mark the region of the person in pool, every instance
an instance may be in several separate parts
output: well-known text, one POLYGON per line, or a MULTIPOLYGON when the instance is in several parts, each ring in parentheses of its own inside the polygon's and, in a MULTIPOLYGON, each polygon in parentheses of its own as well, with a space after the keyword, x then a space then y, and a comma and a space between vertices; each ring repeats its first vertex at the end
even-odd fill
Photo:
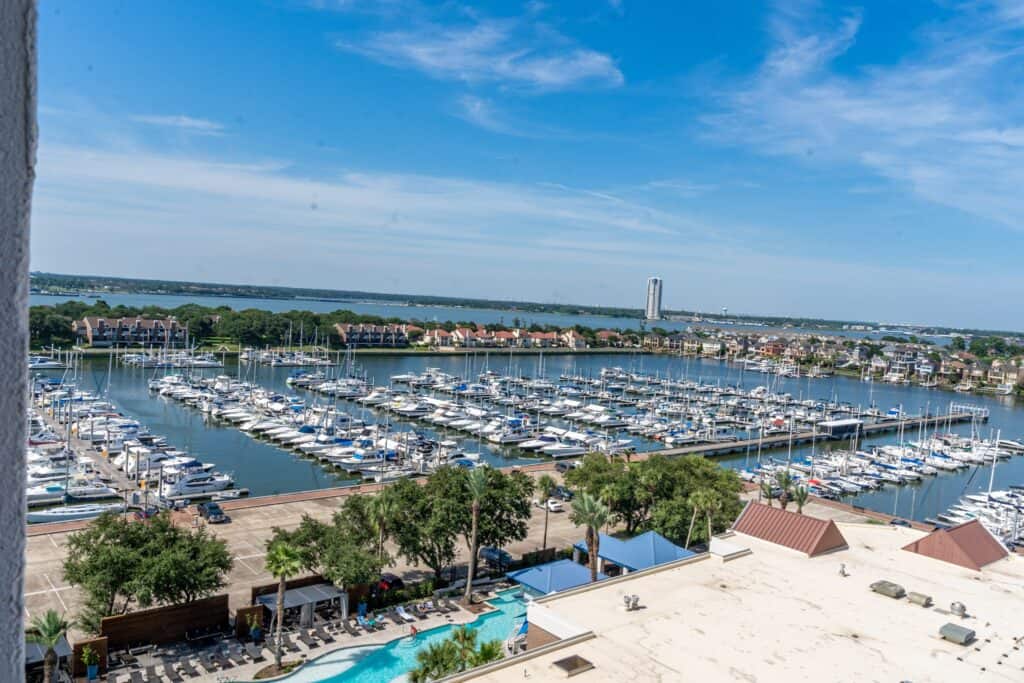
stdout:
POLYGON ((414 637, 418 634, 418 630, 415 625, 410 625, 409 634, 410 632, 410 637, 414 637))

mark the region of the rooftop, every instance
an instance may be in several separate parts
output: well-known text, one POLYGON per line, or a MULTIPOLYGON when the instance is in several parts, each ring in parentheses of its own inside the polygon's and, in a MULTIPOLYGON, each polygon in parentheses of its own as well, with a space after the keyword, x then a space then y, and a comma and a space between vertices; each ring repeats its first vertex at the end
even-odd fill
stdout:
POLYGON ((838 523, 849 548, 810 558, 779 545, 737 532, 727 539, 732 545, 749 547, 752 553, 726 561, 717 556, 629 575, 543 599, 529 606, 530 624, 570 624, 595 636, 482 674, 481 681, 557 680, 565 676, 551 667, 553 662, 576 654, 594 664, 594 669, 579 675, 581 681, 659 680, 830 681, 983 680, 1022 680, 1024 651, 1018 650, 1024 631, 1024 600, 1018 587, 1024 582, 1024 558, 1011 556, 990 564, 978 572, 902 550, 908 544, 927 535, 923 532, 905 527, 838 523), (869 584, 884 579, 932 597, 936 606, 927 608, 872 592, 869 584), (939 629, 950 621, 977 631, 978 642, 966 648, 940 639, 939 629), (639 595, 641 610, 625 611, 622 597, 628 594, 639 595), (965 604, 969 617, 962 619, 948 612, 953 601, 965 604))

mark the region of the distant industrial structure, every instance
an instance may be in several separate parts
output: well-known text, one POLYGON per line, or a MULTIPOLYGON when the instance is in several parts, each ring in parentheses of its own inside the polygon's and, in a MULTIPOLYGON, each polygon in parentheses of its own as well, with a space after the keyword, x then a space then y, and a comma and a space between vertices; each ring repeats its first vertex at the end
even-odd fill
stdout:
POLYGON ((662 317, 661 311, 662 301, 662 279, 657 277, 650 277, 647 283, 647 295, 645 311, 645 316, 647 320, 660 320, 662 317))

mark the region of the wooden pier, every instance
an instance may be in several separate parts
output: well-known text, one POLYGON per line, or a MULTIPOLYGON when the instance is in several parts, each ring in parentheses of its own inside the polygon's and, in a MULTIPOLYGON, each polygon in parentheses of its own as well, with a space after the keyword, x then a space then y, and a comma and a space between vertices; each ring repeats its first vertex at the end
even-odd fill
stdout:
MULTIPOLYGON (((786 433, 758 438, 734 441, 698 444, 673 448, 660 449, 636 454, 641 457, 657 454, 672 456, 697 454, 711 457, 753 451, 760 447, 762 451, 773 450, 812 443, 844 440, 848 440, 851 435, 836 437, 815 431, 805 431, 797 433, 786 433)), ((939 429, 952 424, 960 424, 976 420, 986 422, 989 416, 966 412, 958 412, 944 415, 911 417, 900 419, 884 419, 871 423, 863 423, 857 428, 856 435, 858 439, 880 434, 898 431, 902 428, 907 433, 911 433, 920 428, 927 430, 932 428, 939 429)))

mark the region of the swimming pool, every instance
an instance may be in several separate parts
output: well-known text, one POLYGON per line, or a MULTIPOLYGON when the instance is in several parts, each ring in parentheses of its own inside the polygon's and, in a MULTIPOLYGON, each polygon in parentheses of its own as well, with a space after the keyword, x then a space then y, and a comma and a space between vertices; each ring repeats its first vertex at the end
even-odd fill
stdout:
MULTIPOLYGON (((446 639, 456 626, 444 625, 418 634, 414 637, 401 638, 382 645, 345 648, 310 661, 294 674, 282 680, 288 683, 386 683, 403 679, 405 674, 416 665, 416 653, 427 645, 446 639)), ((514 629, 522 625, 526 612, 526 604, 520 597, 522 589, 516 588, 499 593, 488 602, 497 609, 481 616, 468 625, 478 632, 478 642, 497 640, 504 642, 514 629)))

